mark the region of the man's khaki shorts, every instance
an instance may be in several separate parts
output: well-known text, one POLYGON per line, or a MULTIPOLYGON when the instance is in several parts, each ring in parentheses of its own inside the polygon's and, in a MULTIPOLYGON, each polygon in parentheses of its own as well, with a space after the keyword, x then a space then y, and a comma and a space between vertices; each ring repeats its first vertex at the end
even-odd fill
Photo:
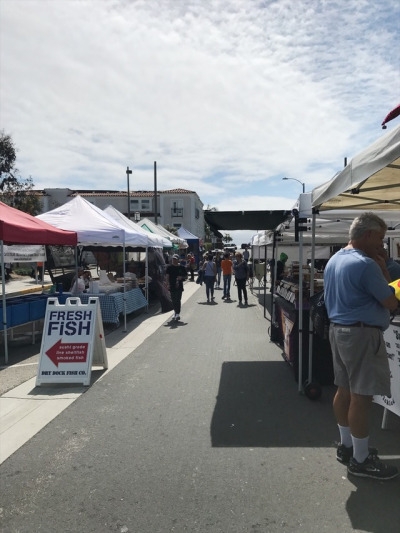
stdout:
POLYGON ((353 327, 339 326, 330 324, 329 337, 332 350, 335 381, 335 385, 349 389, 352 393, 369 396, 374 395, 381 395, 390 396, 390 373, 388 359, 382 331, 376 328, 368 327, 353 327))

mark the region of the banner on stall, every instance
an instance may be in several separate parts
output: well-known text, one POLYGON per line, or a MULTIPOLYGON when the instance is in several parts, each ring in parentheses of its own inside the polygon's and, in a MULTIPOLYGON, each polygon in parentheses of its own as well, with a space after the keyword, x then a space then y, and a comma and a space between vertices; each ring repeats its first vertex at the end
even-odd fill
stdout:
POLYGON ((83 304, 78 297, 69 297, 64 305, 60 304, 57 298, 49 298, 47 303, 41 348, 39 365, 36 382, 37 387, 44 384, 81 383, 86 386, 90 385, 92 366, 101 366, 105 369, 109 368, 108 364, 103 325, 99 300, 97 297, 90 297, 87 304, 83 304))
POLYGON ((391 382, 391 397, 383 396, 374 396, 374 402, 378 403, 390 411, 400 416, 400 324, 391 324, 388 329, 384 333, 384 337, 390 370, 391 382))
POLYGON ((3 247, 4 253, 4 262, 7 263, 35 262, 46 262, 46 251, 44 245, 6 245, 3 247))

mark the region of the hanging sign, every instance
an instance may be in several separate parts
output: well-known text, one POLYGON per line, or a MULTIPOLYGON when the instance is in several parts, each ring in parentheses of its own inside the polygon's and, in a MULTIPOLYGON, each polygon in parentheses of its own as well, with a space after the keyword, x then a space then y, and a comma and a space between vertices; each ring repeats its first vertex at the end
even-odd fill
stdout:
POLYGON ((384 332, 384 337, 390 370, 391 382, 391 397, 383 396, 374 396, 374 401, 400 417, 400 325, 396 323, 390 325, 388 329, 384 332))
POLYGON ((101 366, 106 369, 108 365, 103 326, 99 301, 97 297, 91 297, 87 304, 82 304, 80 298, 76 297, 67 299, 63 306, 59 303, 57 298, 49 298, 47 303, 38 372, 36 382, 37 386, 52 383, 83 383, 83 385, 90 385, 92 365, 101 366))
POLYGON ((4 262, 10 263, 31 262, 46 262, 46 253, 45 246, 41 245, 4 245, 4 262))

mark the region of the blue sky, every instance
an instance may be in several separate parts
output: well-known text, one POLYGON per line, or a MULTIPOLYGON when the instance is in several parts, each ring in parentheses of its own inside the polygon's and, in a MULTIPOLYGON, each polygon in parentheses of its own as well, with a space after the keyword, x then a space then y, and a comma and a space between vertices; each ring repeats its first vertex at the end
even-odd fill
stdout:
MULTIPOLYGON (((307 191, 331 178, 343 165, 344 157, 350 158, 384 133, 379 126, 387 113, 400 102, 400 54, 399 49, 400 3, 396 0, 258 0, 0 0, 0 75, 0 128, 11 134, 18 150, 17 166, 22 177, 32 176, 36 188, 53 187, 108 189, 126 189, 126 166, 132 167, 131 189, 153 189, 153 164, 157 161, 159 190, 180 187, 196 191, 204 204, 223 210, 291 209, 302 187, 295 181, 281 181, 284 175, 305 182, 307 191)), ((232 235, 245 240, 252 232, 232 235)), ((398 119, 388 124, 388 129, 397 124, 398 119)))

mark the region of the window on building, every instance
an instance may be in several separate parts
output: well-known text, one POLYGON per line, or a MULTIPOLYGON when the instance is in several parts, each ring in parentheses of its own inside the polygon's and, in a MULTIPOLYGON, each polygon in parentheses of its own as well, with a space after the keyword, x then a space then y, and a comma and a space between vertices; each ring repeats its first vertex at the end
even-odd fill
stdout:
POLYGON ((139 210, 139 200, 137 199, 130 199, 130 202, 131 210, 139 210))
POLYGON ((149 211, 151 210, 150 199, 142 199, 141 203, 141 207, 142 211, 149 211))
POLYGON ((200 212, 198 208, 195 208, 195 218, 198 219, 200 218, 200 212))
POLYGON ((183 201, 181 200, 175 200, 170 204, 172 205, 171 210, 171 217, 183 217, 183 201))

